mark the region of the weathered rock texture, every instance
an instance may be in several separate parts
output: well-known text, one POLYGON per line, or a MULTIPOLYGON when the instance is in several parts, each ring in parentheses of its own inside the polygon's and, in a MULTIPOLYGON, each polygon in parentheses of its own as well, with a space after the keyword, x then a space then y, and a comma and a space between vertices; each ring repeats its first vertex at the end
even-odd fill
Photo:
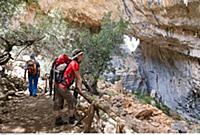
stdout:
MULTIPOLYGON (((130 35, 138 37, 142 41, 139 52, 142 54, 138 59, 140 72, 146 83, 149 93, 153 90, 156 94, 158 99, 174 110, 176 110, 189 118, 194 118, 198 120, 200 116, 199 96, 200 90, 200 38, 199 40, 200 34, 199 30, 200 28, 200 0, 119 0, 112 1, 106 0, 84 0, 80 1, 76 0, 39 0, 40 9, 46 13, 51 10, 59 7, 63 12, 66 19, 79 25, 84 25, 93 28, 98 28, 101 24, 101 19, 106 12, 113 11, 112 18, 118 20, 120 16, 127 19, 131 22, 130 35)), ((29 11, 33 13, 33 10, 29 11)))
POLYGON ((195 0, 185 4, 182 0, 177 1, 161 0, 160 6, 158 2, 143 4, 139 1, 133 1, 125 0, 124 3, 126 3, 126 12, 129 16, 129 18, 133 24, 132 27, 132 34, 140 38, 142 42, 140 48, 142 58, 138 59, 139 64, 141 73, 146 82, 147 88, 150 91, 156 91, 157 98, 172 109, 177 111, 186 117, 195 121, 199 121, 199 116, 200 107, 198 106, 199 102, 200 78, 199 74, 200 70, 200 57, 199 28, 200 2, 195 0))

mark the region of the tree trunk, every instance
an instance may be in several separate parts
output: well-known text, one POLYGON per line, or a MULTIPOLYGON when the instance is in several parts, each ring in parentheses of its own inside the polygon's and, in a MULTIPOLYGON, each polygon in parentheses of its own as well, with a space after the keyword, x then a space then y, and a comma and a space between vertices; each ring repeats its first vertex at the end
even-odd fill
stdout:
POLYGON ((93 104, 94 106, 94 108, 99 109, 105 112, 110 117, 118 123, 120 127, 124 127, 124 125, 125 121, 123 120, 118 116, 116 114, 110 107, 110 106, 106 104, 106 105, 102 103, 102 102, 92 98, 90 95, 85 92, 79 94, 84 97, 88 102, 93 104))
POLYGON ((85 133, 89 133, 91 128, 94 116, 95 112, 95 108, 93 104, 91 104, 88 110, 88 111, 85 123, 84 132, 85 133))
MULTIPOLYGON (((103 102, 97 99, 95 99, 89 94, 91 93, 83 92, 79 94, 90 103, 92 103, 95 109, 95 110, 99 110, 99 109, 103 111, 111 118, 115 121, 117 122, 116 128, 116 132, 119 133, 125 133, 125 130, 124 129, 126 121, 120 118, 110 106, 106 103, 101 103, 103 102)), ((145 124, 143 123, 142 122, 142 121, 136 118, 132 118, 131 122, 129 123, 131 126, 132 130, 137 133, 140 132, 141 124, 145 124)), ((155 127, 151 126, 149 130, 152 131, 156 130, 155 127)))

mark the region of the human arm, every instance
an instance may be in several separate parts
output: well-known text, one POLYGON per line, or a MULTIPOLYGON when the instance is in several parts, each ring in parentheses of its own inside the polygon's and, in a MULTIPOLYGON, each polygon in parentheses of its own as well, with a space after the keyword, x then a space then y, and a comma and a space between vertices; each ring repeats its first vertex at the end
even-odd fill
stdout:
POLYGON ((36 62, 37 74, 39 78, 40 76, 40 65, 38 61, 34 61, 36 62))
POLYGON ((27 70, 25 68, 24 77, 24 81, 26 81, 26 74, 27 70))
POLYGON ((82 93, 82 79, 80 73, 80 71, 75 71, 76 83, 76 87, 78 88, 78 92, 81 93, 82 93))
POLYGON ((25 69, 24 74, 24 81, 26 81, 26 75, 28 66, 27 63, 26 63, 24 67, 24 71, 25 69))
POLYGON ((73 61, 70 63, 75 75, 76 81, 75 79, 76 87, 77 88, 79 93, 81 94, 82 92, 82 79, 79 68, 79 64, 75 61, 73 61))

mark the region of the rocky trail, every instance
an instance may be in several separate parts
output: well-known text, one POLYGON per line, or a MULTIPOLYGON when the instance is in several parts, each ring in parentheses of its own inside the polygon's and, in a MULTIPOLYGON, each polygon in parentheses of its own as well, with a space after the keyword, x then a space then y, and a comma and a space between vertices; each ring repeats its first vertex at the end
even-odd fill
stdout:
MULTIPOLYGON (((26 133, 51 132, 55 133, 60 132, 85 132, 87 125, 90 132, 115 133, 120 128, 120 132, 159 133, 196 133, 200 132, 200 25, 200 0, 150 0, 120 0, 116 1, 100 0, 85 0, 81 1, 55 0, 23 0, 21 1, 1 1, 0 4, 0 69, 0 133, 26 133), (40 89, 37 97, 28 97, 27 84, 20 79, 24 76, 24 66, 30 54, 35 53, 40 64, 41 68, 41 77, 50 71, 52 61, 60 54, 65 53, 70 55, 73 48, 82 48, 86 57, 83 67, 84 71, 90 84, 96 84, 96 78, 106 80, 113 83, 103 82, 99 82, 98 90, 100 94, 99 96, 89 95, 95 102, 88 103, 85 99, 81 97, 78 104, 77 117, 80 118, 87 116, 78 126, 66 125, 58 127, 54 126, 53 102, 51 97, 43 94, 44 88, 43 84, 39 84, 40 89), (142 102, 144 95, 135 95, 148 93, 152 99, 147 104, 142 102), (97 104, 103 105, 105 109, 99 108, 100 120, 95 113, 97 104), (118 80, 122 81, 123 88, 119 84, 118 80), (129 93, 126 91, 132 92, 136 94, 129 93), (120 121, 114 117, 120 118, 120 121), (169 108, 161 108, 166 106, 169 108)), ((67 115, 67 109, 62 113, 67 115)))
MULTIPOLYGON (((17 89, 16 87, 16 83, 14 83, 10 86, 7 79, 1 79, 1 89, 4 89, 4 93, 1 93, 0 102, 0 133, 46 133, 53 132, 51 133, 66 132, 83 132, 85 123, 83 119, 80 124, 76 126, 70 125, 65 125, 57 127, 54 126, 53 103, 52 97, 45 95, 40 91, 37 97, 30 97, 26 91, 17 89), (12 92, 8 91, 5 93, 6 88, 11 86, 16 89, 12 92)), ((132 132, 149 133, 166 133, 171 132, 176 133, 185 132, 189 133, 198 131, 198 125, 187 122, 183 120, 176 120, 170 117, 165 114, 160 110, 150 105, 144 104, 142 103, 131 94, 123 94, 123 92, 119 91, 120 87, 118 84, 112 85, 106 85, 104 84, 99 87, 102 89, 101 93, 105 93, 99 98, 101 104, 105 103, 109 105, 115 111, 116 115, 125 120, 125 124, 124 131, 134 133, 132 132), (134 120, 135 121, 140 124, 134 127, 134 120)), ((100 119, 98 122, 95 116, 90 133, 91 132, 115 133, 117 123, 110 118, 102 111, 100 111, 100 119)), ((80 98, 79 103, 79 108, 83 108, 87 109, 89 105, 83 98, 80 98)), ((78 113, 81 117, 81 112, 79 109, 78 113)), ((14 81, 19 84, 20 84, 20 81, 14 81)), ((16 80, 16 78, 13 79, 16 80)))

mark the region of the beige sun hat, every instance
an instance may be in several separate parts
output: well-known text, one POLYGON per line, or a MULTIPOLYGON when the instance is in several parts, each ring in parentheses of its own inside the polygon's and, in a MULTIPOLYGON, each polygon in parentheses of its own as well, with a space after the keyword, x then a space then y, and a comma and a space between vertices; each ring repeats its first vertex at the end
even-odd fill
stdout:
POLYGON ((80 49, 76 49, 72 51, 72 59, 74 59, 83 54, 83 53, 80 49))

